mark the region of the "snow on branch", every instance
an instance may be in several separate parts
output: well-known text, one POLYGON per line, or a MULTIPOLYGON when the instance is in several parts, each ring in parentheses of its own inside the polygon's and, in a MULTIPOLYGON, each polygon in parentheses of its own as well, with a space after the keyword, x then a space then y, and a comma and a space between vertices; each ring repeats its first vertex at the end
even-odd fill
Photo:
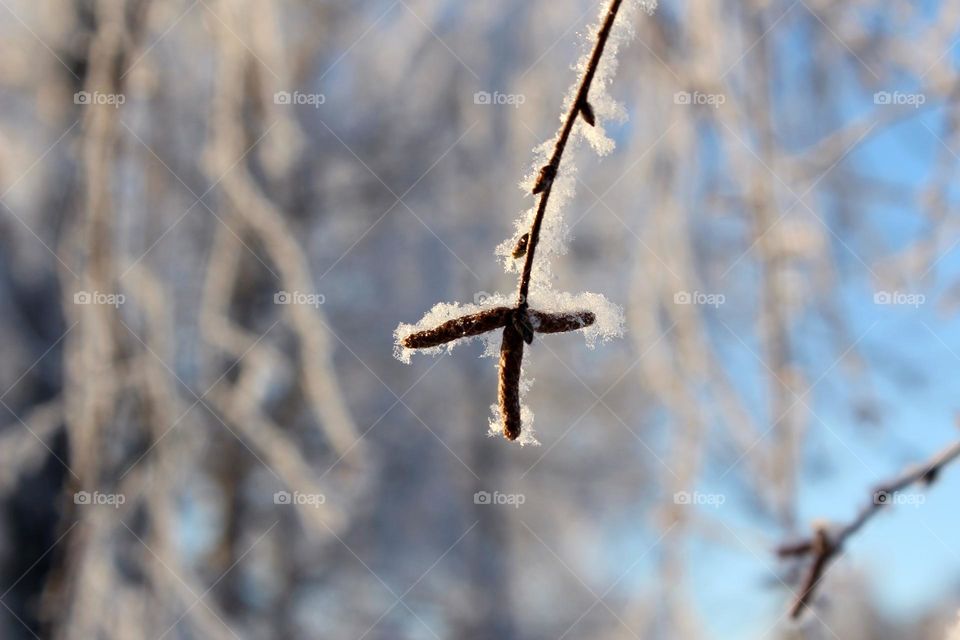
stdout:
MULTIPOLYGON (((525 444, 537 444, 532 434, 532 413, 520 403, 528 384, 522 378, 524 346, 532 344, 535 334, 583 330, 590 346, 598 336, 604 340, 622 334, 622 310, 598 294, 573 295, 552 290, 552 278, 546 258, 563 252, 566 232, 560 210, 574 195, 575 167, 561 163, 566 150, 584 139, 602 156, 613 150, 613 142, 604 133, 603 124, 606 120, 623 117, 623 109, 605 93, 616 68, 616 51, 634 35, 632 22, 639 8, 651 13, 655 7, 654 0, 611 0, 601 13, 590 49, 576 66, 580 76, 565 100, 565 114, 558 135, 537 149, 534 168, 520 185, 538 198, 536 206, 526 211, 517 224, 517 233, 497 248, 508 272, 520 271, 517 295, 512 305, 504 295, 493 296, 482 305, 437 304, 417 325, 401 324, 395 332, 397 357, 407 363, 413 350, 436 352, 455 343, 501 330, 497 420, 491 423, 491 432, 501 431, 506 438, 525 444)), ((488 355, 495 352, 488 337, 488 355)))

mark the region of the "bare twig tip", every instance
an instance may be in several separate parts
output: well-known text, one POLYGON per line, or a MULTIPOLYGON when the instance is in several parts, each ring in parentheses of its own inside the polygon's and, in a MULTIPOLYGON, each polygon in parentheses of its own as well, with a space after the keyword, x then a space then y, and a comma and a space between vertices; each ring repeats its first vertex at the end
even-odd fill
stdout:
POLYGON ((591 325, 596 321, 595 313, 588 311, 584 311, 561 313, 549 313, 532 310, 528 313, 534 329, 540 333, 558 333, 578 330, 591 325))
POLYGON ((523 353, 523 339, 520 333, 513 324, 508 324, 504 329, 500 355, 499 371, 498 400, 500 412, 503 424, 503 434, 509 440, 514 440, 519 437, 521 430, 520 382, 523 353))

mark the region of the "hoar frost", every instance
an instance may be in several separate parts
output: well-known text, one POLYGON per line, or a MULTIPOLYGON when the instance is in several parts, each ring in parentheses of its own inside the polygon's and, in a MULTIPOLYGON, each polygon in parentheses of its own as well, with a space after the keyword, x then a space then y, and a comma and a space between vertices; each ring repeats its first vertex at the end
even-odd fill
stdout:
MULTIPOLYGON (((595 316, 594 322, 580 329, 589 345, 623 335, 623 310, 598 293, 573 294, 554 290, 550 259, 566 252, 569 229, 561 214, 563 209, 574 197, 576 182, 576 166, 561 159, 556 176, 552 181, 532 267, 527 306, 540 312, 561 314, 588 311, 595 316)), ((635 36, 633 24, 640 10, 651 14, 657 5, 655 1, 624 0, 614 21, 592 80, 587 97, 592 113, 591 124, 577 116, 566 145, 573 152, 584 140, 602 157, 614 150, 614 141, 605 133, 604 122, 625 120, 626 112, 607 92, 617 66, 618 50, 635 36)), ((416 324, 401 324, 395 331, 395 357, 408 364, 414 349, 404 346, 404 341, 416 334, 467 316, 498 308, 515 306, 515 295, 495 294, 476 304, 438 303, 416 324)), ((519 241, 532 227, 539 202, 538 198, 516 221, 514 234, 495 249, 507 272, 522 272, 526 256, 513 257, 519 241)), ((566 95, 561 122, 568 118, 589 68, 592 51, 609 10, 606 2, 596 23, 591 28, 585 51, 574 68, 578 73, 578 78, 566 95)), ((549 163, 559 135, 534 148, 534 162, 519 186, 528 193, 532 191, 541 169, 549 163)), ((485 342, 484 356, 496 356, 500 350, 499 332, 490 332, 458 338, 440 345, 418 350, 435 354, 451 350, 455 344, 479 337, 485 342)), ((521 444, 539 444, 533 436, 533 412, 521 402, 520 413, 523 429, 517 441, 521 444)), ((494 404, 490 427, 491 436, 497 434, 505 419, 498 405, 494 404)), ((521 399, 533 383, 521 365, 519 392, 521 399)))

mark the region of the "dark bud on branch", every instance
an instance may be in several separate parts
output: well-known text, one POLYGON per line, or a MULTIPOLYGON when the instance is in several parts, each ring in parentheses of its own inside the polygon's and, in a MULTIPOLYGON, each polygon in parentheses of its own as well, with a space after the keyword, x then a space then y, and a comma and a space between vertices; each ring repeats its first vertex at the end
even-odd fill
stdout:
POLYGON ((518 331, 524 341, 528 344, 532 344, 534 336, 534 329, 528 314, 528 310, 524 307, 520 307, 515 310, 512 320, 513 327, 518 331))
POLYGON ((512 255, 513 258, 516 259, 520 258, 526 255, 529 237, 529 233, 524 233, 518 240, 513 250, 512 255))
POLYGON ((498 400, 499 408, 503 424, 503 434, 509 440, 514 440, 518 438, 521 432, 520 381, 523 353, 523 337, 513 324, 507 324, 504 329, 500 355, 499 370, 498 400))
POLYGON ((529 318, 534 330, 541 333, 558 333, 578 330, 591 325, 595 322, 596 318, 595 314, 589 311, 560 313, 549 313, 532 310, 529 313, 529 318))
POLYGON ((478 313, 453 319, 431 329, 411 334, 402 340, 402 345, 407 348, 416 349, 423 349, 435 347, 462 338, 474 336, 494 330, 505 326, 511 317, 513 310, 507 307, 497 307, 492 309, 482 311, 478 313))
POLYGON ((586 123, 592 127, 596 126, 596 121, 595 114, 591 105, 587 100, 583 100, 579 106, 580 113, 586 123))
POLYGON ((533 190, 533 194, 538 194, 546 190, 551 185, 557 174, 557 168, 552 164, 547 164, 540 170, 533 190))

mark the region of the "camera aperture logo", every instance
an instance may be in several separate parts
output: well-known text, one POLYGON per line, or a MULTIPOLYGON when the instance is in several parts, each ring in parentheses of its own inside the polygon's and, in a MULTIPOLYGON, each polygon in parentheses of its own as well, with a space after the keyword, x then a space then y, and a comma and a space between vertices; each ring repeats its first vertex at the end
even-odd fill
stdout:
POLYGON ((473 498, 474 504, 481 505, 505 505, 514 506, 514 508, 518 508, 525 503, 525 494, 516 494, 502 493, 498 491, 491 492, 483 491, 479 491, 475 493, 473 498))
POLYGON ((697 291, 690 292, 686 291, 679 291, 674 294, 674 303, 678 305, 702 305, 711 306, 717 308, 725 303, 725 295, 717 293, 705 293, 697 291))
POLYGON ((674 492, 673 502, 678 505, 687 505, 710 506, 718 508, 724 504, 726 500, 726 495, 717 493, 703 493, 696 491, 692 492, 684 491, 674 492))
POLYGON ((125 494, 118 494, 102 493, 98 491, 91 492, 85 491, 78 491, 73 495, 74 504, 84 506, 111 506, 117 509, 126 502, 125 494))
POLYGON ((74 104, 83 106, 96 105, 105 105, 112 106, 117 109, 126 102, 126 98, 124 94, 118 94, 104 93, 97 91, 92 92, 84 91, 79 91, 74 94, 73 98, 74 104))
POLYGON ((292 505, 309 506, 314 508, 318 508, 326 502, 325 495, 312 493, 304 493, 297 491, 291 493, 287 491, 276 491, 273 496, 273 503, 279 505, 292 505))
POLYGON ((325 295, 318 293, 307 293, 296 291, 291 292, 285 291, 279 291, 274 294, 274 304, 283 305, 303 305, 312 306, 318 309, 325 301, 325 295))
POLYGON ((304 105, 311 106, 317 109, 326 102, 326 98, 324 94, 320 93, 306 93, 298 91, 291 92, 285 91, 279 91, 274 94, 274 103, 278 105, 304 105))
POLYGON ((83 305, 108 305, 116 308, 125 303, 125 298, 124 294, 116 293, 107 293, 96 291, 91 292, 85 291, 79 291, 74 294, 73 298, 74 304, 83 305))
POLYGON ((524 94, 512 94, 502 93, 498 91, 491 92, 483 91, 474 92, 474 104, 478 105, 493 106, 512 106, 517 109, 526 102, 526 98, 524 94))

